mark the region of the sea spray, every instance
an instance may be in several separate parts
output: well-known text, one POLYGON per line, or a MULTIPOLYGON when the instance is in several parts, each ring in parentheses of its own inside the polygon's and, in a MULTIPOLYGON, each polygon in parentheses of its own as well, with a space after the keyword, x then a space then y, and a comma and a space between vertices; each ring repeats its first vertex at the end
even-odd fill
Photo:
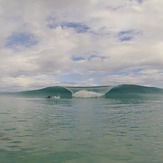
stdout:
POLYGON ((95 98, 103 96, 104 94, 99 93, 90 91, 82 90, 80 91, 79 91, 73 94, 73 97, 80 98, 95 98))

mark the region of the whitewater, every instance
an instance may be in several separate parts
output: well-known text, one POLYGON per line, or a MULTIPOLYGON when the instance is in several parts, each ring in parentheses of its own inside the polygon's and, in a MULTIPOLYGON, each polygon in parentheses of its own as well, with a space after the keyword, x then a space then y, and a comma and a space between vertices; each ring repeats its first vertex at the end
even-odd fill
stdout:
POLYGON ((57 86, 47 87, 35 90, 16 92, 0 93, 0 162, 5 163, 72 163, 159 163, 163 163, 163 143, 163 117, 163 90, 159 88, 124 84, 126 85, 112 86, 84 87, 73 87, 57 86), (53 98, 46 98, 50 96, 53 98))

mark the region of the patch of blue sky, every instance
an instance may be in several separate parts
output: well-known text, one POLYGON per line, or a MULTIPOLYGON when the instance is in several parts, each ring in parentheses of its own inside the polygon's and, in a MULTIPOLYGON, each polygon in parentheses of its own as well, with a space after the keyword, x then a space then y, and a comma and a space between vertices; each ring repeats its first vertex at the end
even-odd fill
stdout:
POLYGON ((138 3, 143 3, 144 0, 137 0, 138 3))
POLYGON ((134 37, 134 33, 133 32, 135 31, 131 30, 127 30, 129 31, 120 31, 118 34, 118 36, 119 40, 123 42, 124 41, 129 41, 133 39, 134 37))
POLYGON ((99 52, 95 50, 92 50, 88 51, 86 56, 84 57, 81 55, 80 54, 75 56, 75 54, 71 59, 74 61, 83 61, 81 60, 91 61, 91 60, 96 58, 97 59, 103 60, 107 58, 108 58, 110 57, 101 56, 100 52, 99 52))
POLYGON ((84 57, 78 56, 73 56, 72 59, 73 61, 77 61, 86 60, 84 57))
POLYGON ((86 58, 79 56, 73 56, 71 59, 74 61, 80 61, 85 60, 90 61, 95 58, 103 60, 107 58, 108 57, 94 55, 90 55, 89 57, 84 57, 86 58))
POLYGON ((101 59, 102 60, 107 58, 107 57, 95 55, 91 55, 88 59, 89 60, 96 58, 101 59))
POLYGON ((5 45, 6 48, 17 49, 19 47, 30 47, 36 45, 38 42, 38 40, 33 34, 25 32, 17 32, 15 33, 14 33, 7 38, 5 45))
POLYGON ((66 23, 62 23, 61 26, 63 28, 70 28, 74 29, 77 33, 84 33, 89 32, 90 29, 91 28, 86 25, 82 23, 70 22, 64 22, 66 23))
POLYGON ((120 41, 124 42, 125 41, 129 41, 133 40, 133 37, 131 36, 122 36, 124 37, 120 37, 120 41))
POLYGON ((83 23, 73 22, 58 22, 55 18, 51 17, 48 17, 47 22, 48 20, 48 22, 47 26, 51 29, 54 29, 60 26, 61 27, 64 29, 68 29, 70 28, 74 30, 78 33, 85 33, 90 31, 90 27, 83 23))
POLYGON ((132 30, 127 30, 125 31, 120 31, 118 34, 118 38, 121 42, 125 42, 133 40, 136 36, 141 34, 141 32, 132 30))
POLYGON ((135 1, 139 3, 140 4, 144 2, 144 0, 129 0, 131 1, 135 1))

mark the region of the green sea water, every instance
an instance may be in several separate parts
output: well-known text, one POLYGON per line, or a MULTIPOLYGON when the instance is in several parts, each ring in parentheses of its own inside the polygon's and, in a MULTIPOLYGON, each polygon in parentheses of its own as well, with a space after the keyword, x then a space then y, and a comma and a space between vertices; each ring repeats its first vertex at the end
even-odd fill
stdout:
MULTIPOLYGON (((2 94, 0 97, 0 163, 83 163, 163 163, 163 94, 152 94, 128 96, 123 95, 111 98, 107 97, 94 95, 85 91, 80 92, 81 98, 78 94, 69 98, 62 98, 58 99, 54 98, 49 98, 28 96, 6 95, 2 94)), ((101 93, 97 88, 96 92, 101 93)))

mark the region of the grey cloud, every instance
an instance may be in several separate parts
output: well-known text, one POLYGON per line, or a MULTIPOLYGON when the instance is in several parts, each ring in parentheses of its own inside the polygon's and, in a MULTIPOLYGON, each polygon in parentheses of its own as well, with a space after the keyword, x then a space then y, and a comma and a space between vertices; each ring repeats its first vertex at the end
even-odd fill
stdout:
POLYGON ((88 1, 64 0, 59 1, 49 0, 24 1, 20 0, 13 1, 5 0, 0 0, 0 23, 1 27, 0 48, 1 59, 0 62, 0 78, 1 90, 9 88, 17 89, 34 88, 58 84, 62 85, 70 83, 77 85, 115 84, 128 82, 136 84, 144 84, 155 85, 163 87, 161 83, 162 79, 163 57, 162 53, 163 49, 162 35, 161 35, 163 27, 162 20, 162 10, 163 2, 159 0, 157 5, 154 0, 145 1, 141 3, 137 1, 133 2, 117 0, 112 1, 104 0, 99 1, 93 0, 88 1), (49 18, 53 18, 51 21, 52 28, 48 28, 49 18), (16 52, 13 49, 17 45, 22 49, 16 52), (72 80, 71 81, 72 74, 81 74, 72 80), (141 69, 141 72, 132 71, 130 69, 141 69), (22 34, 20 38, 13 33, 22 34), (152 6, 156 6, 157 15, 152 6), (61 80, 61 77, 66 79, 66 81, 61 80), (110 76, 107 74, 115 74, 110 76), (114 9, 119 6, 120 8, 114 9), (105 74, 100 76, 99 74, 105 74))

